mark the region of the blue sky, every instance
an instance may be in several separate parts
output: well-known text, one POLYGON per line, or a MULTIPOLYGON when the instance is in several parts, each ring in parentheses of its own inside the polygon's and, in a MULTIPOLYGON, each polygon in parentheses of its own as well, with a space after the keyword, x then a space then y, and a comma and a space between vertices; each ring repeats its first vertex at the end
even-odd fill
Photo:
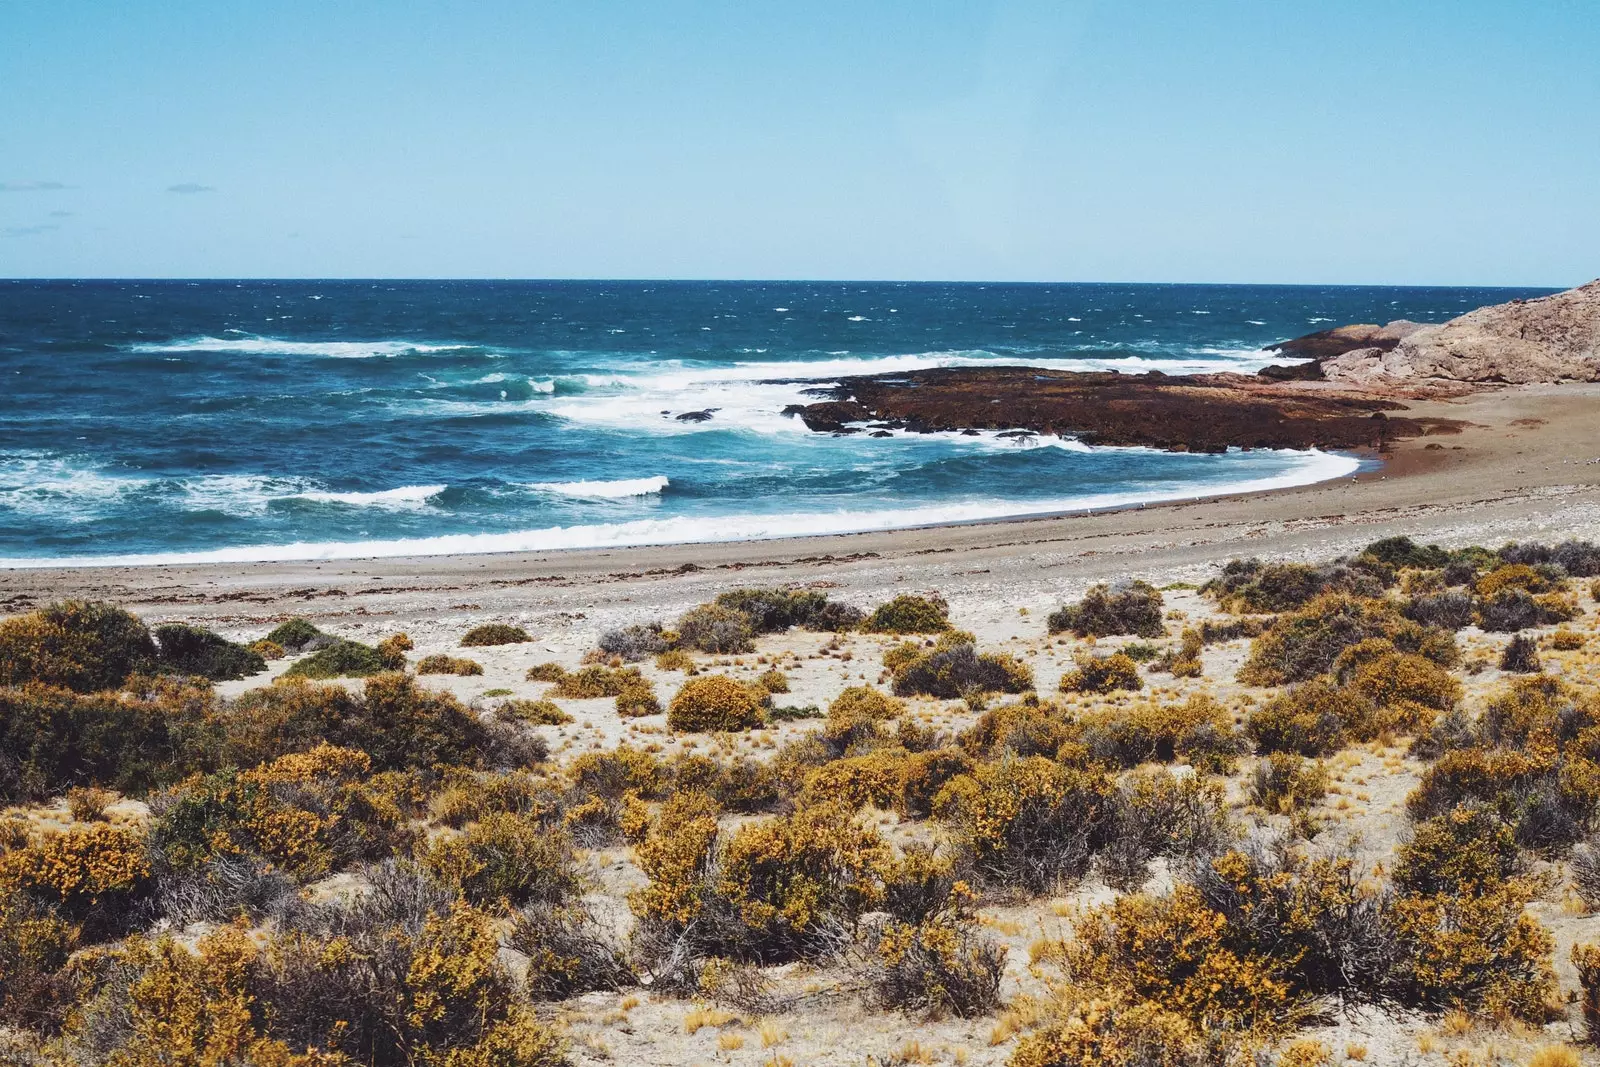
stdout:
POLYGON ((870 278, 1574 285, 1600 275, 1600 18, 1593 0, 1531 3, 1265 0, 1012 0, 540 2, 0 0, 0 276, 870 278))

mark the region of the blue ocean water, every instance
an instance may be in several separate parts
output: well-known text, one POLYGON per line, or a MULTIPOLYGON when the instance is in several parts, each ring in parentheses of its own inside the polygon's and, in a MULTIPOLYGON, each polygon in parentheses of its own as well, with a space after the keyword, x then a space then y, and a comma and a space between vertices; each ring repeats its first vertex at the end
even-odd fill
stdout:
POLYGON ((290 559, 700 541, 882 528, 1064 510, 1305 482, 1350 472, 1354 459, 1317 453, 1240 452, 1210 456, 1085 447, 1074 441, 902 434, 885 439, 815 435, 781 409, 842 374, 986 363, 1129 371, 1253 370, 1267 361, 1259 346, 1339 323, 1407 318, 1437 322, 1483 304, 1543 294, 1544 290, 1347 287, 700 282, 0 281, 0 565, 126 558, 290 559), (677 414, 711 409, 710 420, 686 423, 677 414))

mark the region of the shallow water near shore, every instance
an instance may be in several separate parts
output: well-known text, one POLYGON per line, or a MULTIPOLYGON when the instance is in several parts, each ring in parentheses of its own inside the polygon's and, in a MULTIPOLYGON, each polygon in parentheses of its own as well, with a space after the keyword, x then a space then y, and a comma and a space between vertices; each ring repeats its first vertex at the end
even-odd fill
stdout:
POLYGON ((1260 345, 1348 321, 1442 320, 1486 303, 1542 294, 1542 290, 1297 287, 841 283, 337 282, 7 282, 0 294, 0 566, 142 561, 336 558, 727 540, 895 528, 1159 501, 1307 483, 1353 472, 1351 456, 1266 451, 1195 455, 1090 447, 1069 439, 895 433, 888 437, 815 435, 781 411, 839 376, 943 366, 1021 364, 1068 370, 1252 371, 1272 360, 1260 345))

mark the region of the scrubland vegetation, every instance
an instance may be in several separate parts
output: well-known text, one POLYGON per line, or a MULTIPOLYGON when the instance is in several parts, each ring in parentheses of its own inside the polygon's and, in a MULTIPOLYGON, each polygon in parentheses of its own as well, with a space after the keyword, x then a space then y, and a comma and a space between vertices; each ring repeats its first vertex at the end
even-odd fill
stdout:
POLYGON ((936 594, 905 594, 867 610, 810 589, 733 589, 677 617, 603 632, 583 660, 541 660, 536 637, 506 622, 480 625, 418 650, 404 633, 367 645, 293 618, 231 640, 191 624, 147 625, 110 604, 60 603, 0 623, 0 1061, 30 1064, 499 1067, 650 1057, 657 1033, 694 1044, 660 1062, 860 1062, 871 1033, 919 1034, 870 1054, 876 1063, 1005 1062, 1021 1067, 1285 1067, 1358 1062, 1583 1063, 1600 1023, 1600 684, 1595 660, 1600 549, 1581 543, 1448 550, 1395 537, 1326 564, 1233 560, 1197 592, 1118 582, 1021 621, 1003 648, 975 636, 936 594), (799 1038, 822 1015, 853 1020, 835 1043, 799 1038), (1386 1037, 1381 1056, 1350 1035, 1351 1019, 1386 1037))

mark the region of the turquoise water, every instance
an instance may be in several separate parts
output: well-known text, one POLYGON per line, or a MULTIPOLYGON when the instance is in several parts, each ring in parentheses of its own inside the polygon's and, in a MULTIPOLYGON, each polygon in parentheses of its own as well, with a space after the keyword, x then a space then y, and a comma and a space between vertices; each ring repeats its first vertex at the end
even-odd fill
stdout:
POLYGON ((588 282, 11 282, 0 286, 0 565, 144 559, 292 559, 702 541, 886 528, 1166 499, 1332 478, 1355 469, 1354 459, 1317 453, 1255 452, 1208 456, 1085 447, 1075 441, 903 434, 884 439, 813 434, 780 411, 840 375, 989 362, 1069 369, 1253 370, 1267 361, 1259 346, 1338 323, 1409 318, 1436 322, 1480 305, 1544 291, 1350 287, 588 282), (710 420, 686 423, 676 415, 710 409, 710 420))

